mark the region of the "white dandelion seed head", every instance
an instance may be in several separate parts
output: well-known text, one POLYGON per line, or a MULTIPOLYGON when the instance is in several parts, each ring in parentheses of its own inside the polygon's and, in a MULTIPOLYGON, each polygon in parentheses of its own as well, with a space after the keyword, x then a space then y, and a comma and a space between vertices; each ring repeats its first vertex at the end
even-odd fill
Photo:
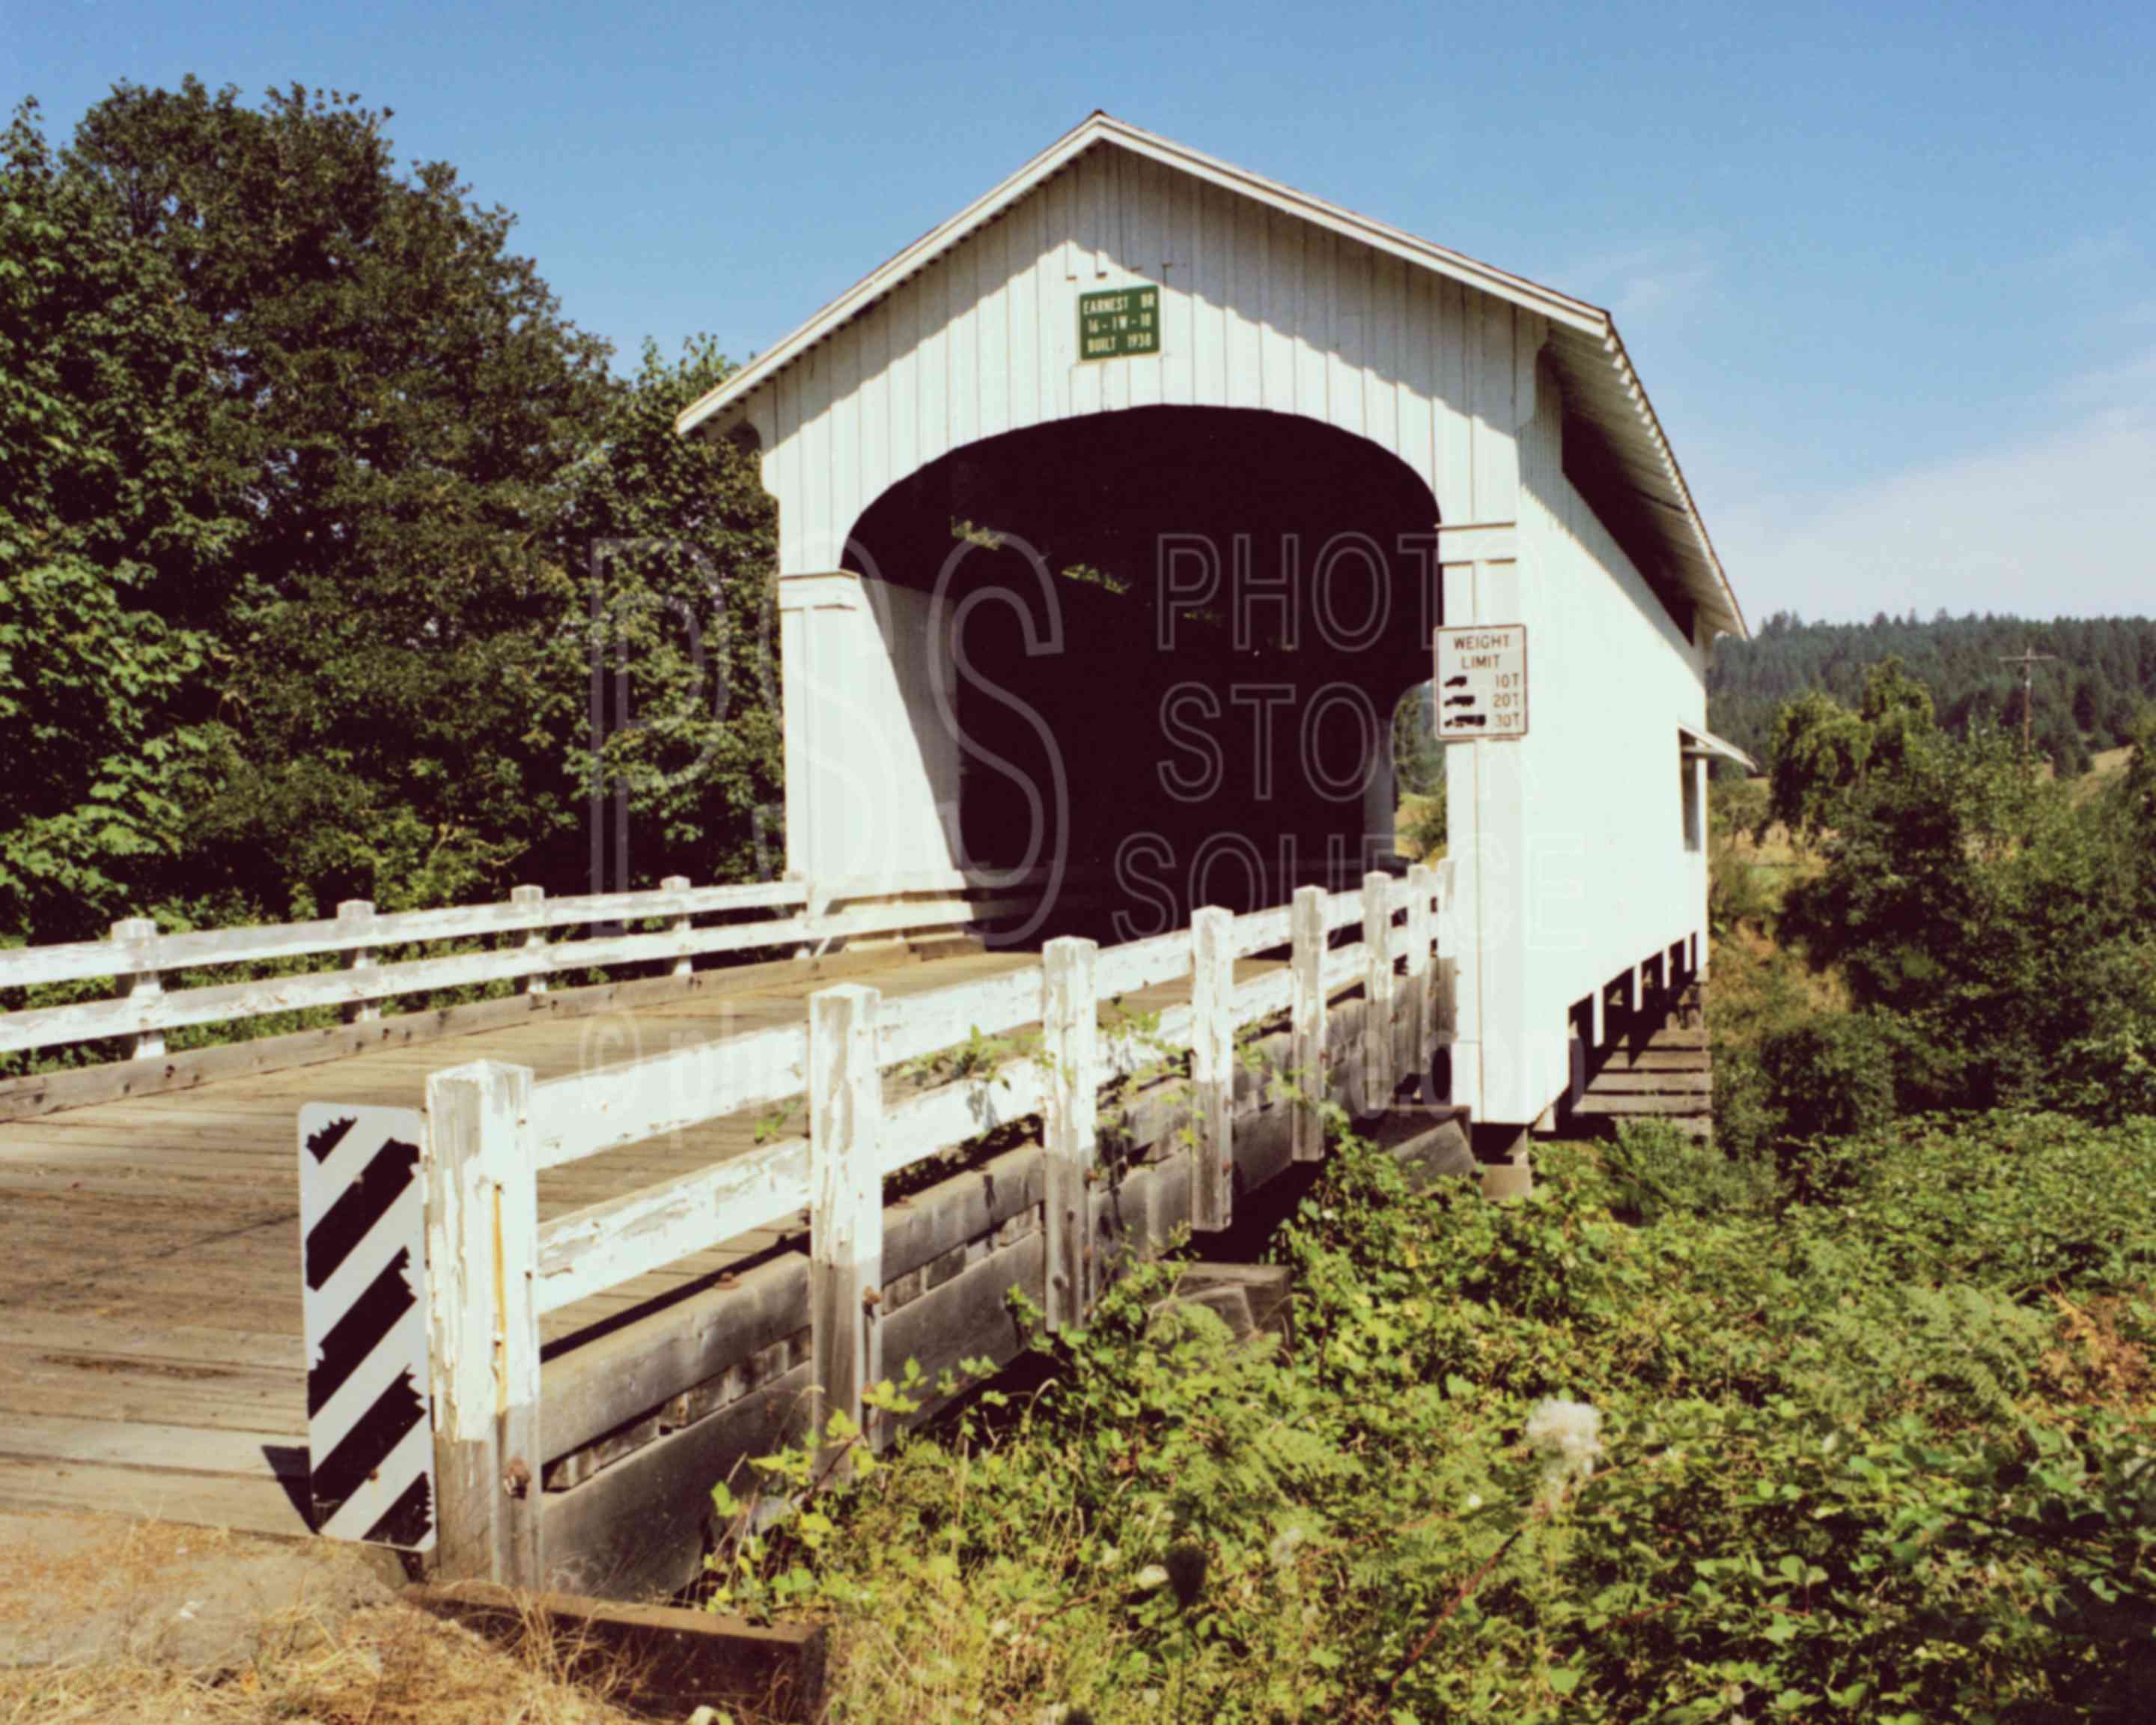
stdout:
POLYGON ((1524 1433, 1530 1449, 1543 1457, 1544 1484, 1554 1491, 1591 1476, 1596 1460, 1604 1454, 1600 1436, 1602 1414, 1593 1404, 1551 1398, 1536 1405, 1530 1412, 1524 1433))

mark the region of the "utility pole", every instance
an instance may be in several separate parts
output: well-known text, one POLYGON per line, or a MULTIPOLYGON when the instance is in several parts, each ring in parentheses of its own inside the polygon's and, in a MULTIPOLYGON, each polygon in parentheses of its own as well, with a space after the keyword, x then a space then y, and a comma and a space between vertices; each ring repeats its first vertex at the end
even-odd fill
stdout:
POLYGON ((2000 656, 1999 662, 2007 665, 2019 665, 2021 668, 2024 699, 2024 761, 2025 765, 2031 757, 2033 733, 2033 671, 2036 663, 2055 660, 2059 655, 2037 653, 2031 649, 2025 649, 2024 654, 2017 656, 2000 656))

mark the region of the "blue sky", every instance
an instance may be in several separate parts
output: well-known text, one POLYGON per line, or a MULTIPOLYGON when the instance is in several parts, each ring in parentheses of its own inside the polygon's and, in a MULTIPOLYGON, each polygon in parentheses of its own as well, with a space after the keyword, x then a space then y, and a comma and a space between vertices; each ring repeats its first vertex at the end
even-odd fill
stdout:
POLYGON ((37 95, 59 134, 115 80, 334 85, 390 107, 401 154, 453 161, 480 197, 519 213, 519 236, 578 323, 613 340, 627 363, 648 335, 670 348, 700 330, 746 357, 1097 107, 1613 309, 1750 615, 1867 616, 1876 611, 2156 612, 2156 156, 2147 105, 2156 63, 2156 9, 2143 5, 1707 6, 1145 4, 670 7, 631 1, 495 8, 384 0, 366 8, 0 0, 0 92, 37 95))

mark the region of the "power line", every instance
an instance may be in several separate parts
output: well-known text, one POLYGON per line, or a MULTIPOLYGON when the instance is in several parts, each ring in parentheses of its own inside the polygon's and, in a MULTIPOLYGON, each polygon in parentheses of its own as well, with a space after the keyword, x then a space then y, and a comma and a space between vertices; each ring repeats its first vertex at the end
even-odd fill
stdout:
POLYGON ((2013 656, 2000 655, 1999 663, 2021 665, 2024 701, 2024 759, 2025 763, 2031 756, 2033 732, 2033 669, 2037 663, 2056 660, 2059 655, 2036 652, 2032 649, 2025 649, 2023 655, 2013 656))

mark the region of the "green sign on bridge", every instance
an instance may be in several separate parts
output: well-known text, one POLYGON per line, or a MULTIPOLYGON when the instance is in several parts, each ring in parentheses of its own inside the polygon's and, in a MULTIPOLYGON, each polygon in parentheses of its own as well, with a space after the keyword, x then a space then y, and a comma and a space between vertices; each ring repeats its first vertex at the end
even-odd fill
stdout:
POLYGON ((1157 353, 1160 351, 1159 290, 1155 285, 1081 294, 1079 297, 1080 358, 1084 361, 1104 360, 1124 356, 1157 353))

